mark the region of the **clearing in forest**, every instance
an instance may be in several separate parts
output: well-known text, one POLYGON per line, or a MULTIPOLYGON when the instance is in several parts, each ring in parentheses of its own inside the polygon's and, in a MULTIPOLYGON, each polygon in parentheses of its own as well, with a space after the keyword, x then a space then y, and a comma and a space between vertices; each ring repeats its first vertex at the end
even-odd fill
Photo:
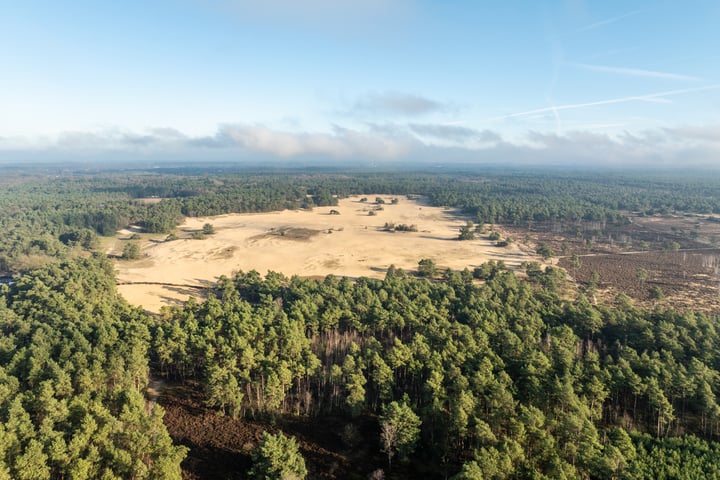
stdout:
MULTIPOLYGON (((200 296, 200 290, 193 288, 211 285, 221 275, 231 276, 233 272, 255 270, 264 275, 268 271, 280 272, 286 275, 319 276, 334 274, 339 276, 383 278, 390 264, 409 271, 416 270, 419 259, 430 258, 441 268, 471 269, 489 260, 502 260, 511 268, 517 269, 523 261, 537 259, 519 244, 499 247, 485 235, 477 235, 475 240, 457 241, 460 228, 467 222, 453 211, 427 205, 422 199, 408 199, 403 196, 367 195, 367 201, 361 201, 361 197, 342 198, 337 206, 316 208, 311 211, 300 210, 252 214, 234 214, 200 218, 188 218, 177 229, 178 240, 166 241, 143 237, 140 241, 143 257, 140 261, 117 261, 119 290, 129 302, 156 313, 164 305, 178 304, 191 296, 200 296), (208 223, 212 224, 215 233, 201 239, 191 238, 208 223), (386 231, 386 224, 414 226, 417 231, 386 231), (382 198, 385 204, 376 204, 376 198, 382 198)), ((120 232, 114 248, 121 249, 128 232, 120 232)))

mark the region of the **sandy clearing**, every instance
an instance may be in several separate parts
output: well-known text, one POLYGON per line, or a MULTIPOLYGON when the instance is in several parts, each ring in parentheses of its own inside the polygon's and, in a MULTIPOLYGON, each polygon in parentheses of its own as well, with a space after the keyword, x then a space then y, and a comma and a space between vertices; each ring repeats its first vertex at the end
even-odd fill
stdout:
POLYGON ((391 196, 367 195, 371 200, 378 196, 387 200, 383 210, 372 216, 368 214, 375 204, 359 202, 359 197, 343 198, 336 207, 319 207, 311 211, 288 211, 252 214, 233 214, 201 218, 189 218, 177 228, 180 239, 168 242, 146 239, 140 240, 145 258, 136 262, 117 261, 119 291, 131 303, 156 313, 164 305, 176 304, 198 294, 191 286, 209 285, 222 275, 230 275, 239 270, 247 271, 255 269, 263 275, 268 271, 278 271, 286 275, 319 276, 330 274, 353 277, 364 276, 382 278, 390 264, 413 271, 421 258, 430 258, 442 268, 471 269, 491 259, 504 261, 510 268, 518 268, 522 261, 538 259, 521 250, 517 243, 501 249, 485 238, 469 241, 457 241, 458 230, 466 222, 451 211, 425 205, 422 200, 410 200, 399 196, 399 204, 391 205, 391 196), (386 222, 418 226, 418 232, 386 232, 381 229, 386 222), (217 232, 202 241, 189 238, 192 233, 201 229, 205 223, 211 223, 217 232), (174 284, 170 286, 141 284, 121 285, 127 282, 152 282, 174 284), (331 215, 330 210, 337 210, 340 215, 331 215))

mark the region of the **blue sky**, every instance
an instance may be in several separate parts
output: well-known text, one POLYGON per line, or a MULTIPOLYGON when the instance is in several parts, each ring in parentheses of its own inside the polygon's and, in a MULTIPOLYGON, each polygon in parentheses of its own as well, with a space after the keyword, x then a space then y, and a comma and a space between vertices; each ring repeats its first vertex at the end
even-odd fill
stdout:
POLYGON ((266 0, 262 2, 244 0, 0 1, 0 160, 95 158, 163 160, 249 160, 381 162, 432 162, 598 164, 720 165, 720 1, 564 1, 266 0))

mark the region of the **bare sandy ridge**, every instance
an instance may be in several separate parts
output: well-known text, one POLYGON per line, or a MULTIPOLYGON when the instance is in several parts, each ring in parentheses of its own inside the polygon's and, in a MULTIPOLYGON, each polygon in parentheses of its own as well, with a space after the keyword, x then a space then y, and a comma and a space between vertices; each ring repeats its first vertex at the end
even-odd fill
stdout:
POLYGON ((286 275, 323 276, 331 273, 339 276, 383 278, 389 265, 414 271, 420 258, 430 258, 442 268, 470 269, 491 259, 504 261, 510 268, 517 268, 523 260, 535 260, 515 243, 501 249, 485 238, 468 241, 457 241, 458 231, 465 221, 450 211, 424 204, 422 200, 410 200, 398 196, 399 203, 392 205, 390 195, 368 195, 369 202, 363 204, 358 197, 342 199, 337 207, 319 207, 311 211, 288 211, 253 214, 234 214, 200 218, 188 218, 178 229, 178 241, 161 242, 145 239, 141 241, 144 259, 133 262, 117 261, 119 291, 130 302, 155 313, 164 305, 177 304, 198 293, 191 285, 207 286, 223 275, 231 275, 238 270, 259 272, 276 271, 286 275), (382 232, 385 222, 417 226, 418 232, 382 232), (201 229, 206 222, 212 224, 217 232, 203 240, 189 239, 190 234, 201 229), (378 196, 385 199, 384 209, 371 217, 368 212, 375 206, 372 202, 378 196), (174 285, 122 285, 127 282, 154 282, 174 285), (339 211, 340 215, 330 215, 331 210, 339 211))

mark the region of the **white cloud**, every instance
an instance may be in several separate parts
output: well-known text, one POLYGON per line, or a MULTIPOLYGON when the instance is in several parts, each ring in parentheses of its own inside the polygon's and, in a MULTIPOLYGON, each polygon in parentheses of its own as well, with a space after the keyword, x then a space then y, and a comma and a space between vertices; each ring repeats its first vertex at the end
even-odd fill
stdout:
POLYGON ((81 150, 106 150, 151 149, 163 149, 187 141, 188 137, 180 131, 170 128, 155 128, 143 133, 139 133, 115 128, 109 128, 93 132, 69 131, 60 133, 53 143, 56 147, 81 150))
POLYGON ((443 140, 456 141, 460 142, 468 140, 476 140, 483 143, 498 142, 502 139, 497 133, 489 130, 478 130, 458 125, 446 124, 422 124, 412 123, 408 125, 412 131, 422 137, 429 137, 443 140))
POLYGON ((664 133, 669 137, 673 139, 681 139, 685 141, 701 142, 720 143, 720 125, 714 126, 688 126, 663 129, 664 133))
POLYGON ((318 155, 339 158, 366 156, 376 158, 396 158, 408 152, 414 141, 408 136, 399 136, 375 126, 368 131, 364 131, 334 126, 331 132, 292 132, 276 130, 262 125, 222 125, 214 137, 193 139, 191 144, 210 147, 235 148, 287 158, 308 155, 318 155))
POLYGON ((354 104, 350 109, 350 114, 370 114, 406 116, 417 116, 447 110, 449 106, 437 101, 422 96, 406 93, 389 91, 380 93, 370 93, 357 99, 354 104))
POLYGON ((325 132, 289 131, 274 129, 264 125, 229 124, 220 126, 214 135, 206 137, 192 137, 173 129, 153 129, 139 133, 113 129, 90 132, 68 132, 32 145, 27 139, 0 138, 0 162, 21 158, 36 158, 63 161, 78 155, 87 161, 96 161, 135 158, 151 161, 177 160, 192 161, 213 160, 222 161, 295 162, 341 165, 355 165, 359 162, 389 161, 413 163, 466 163, 582 165, 604 165, 620 167, 645 165, 686 166, 720 166, 720 125, 683 126, 635 132, 625 131, 613 134, 584 128, 565 132, 530 131, 511 142, 492 130, 478 130, 458 125, 389 123, 385 124, 367 124, 362 128, 349 128, 337 125, 325 132), (445 140, 436 144, 435 139, 445 140))

